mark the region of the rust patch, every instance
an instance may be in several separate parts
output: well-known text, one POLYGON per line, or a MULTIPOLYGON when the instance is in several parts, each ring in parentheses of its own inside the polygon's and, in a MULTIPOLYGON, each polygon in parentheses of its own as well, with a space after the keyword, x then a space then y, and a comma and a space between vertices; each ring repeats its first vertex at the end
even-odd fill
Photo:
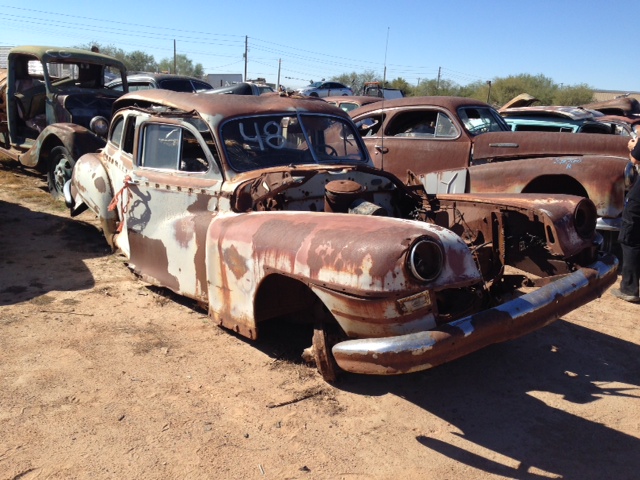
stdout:
POLYGON ((223 250, 223 256, 225 263, 229 268, 237 279, 241 278, 249 271, 248 267, 244 258, 238 251, 234 245, 230 247, 223 250))

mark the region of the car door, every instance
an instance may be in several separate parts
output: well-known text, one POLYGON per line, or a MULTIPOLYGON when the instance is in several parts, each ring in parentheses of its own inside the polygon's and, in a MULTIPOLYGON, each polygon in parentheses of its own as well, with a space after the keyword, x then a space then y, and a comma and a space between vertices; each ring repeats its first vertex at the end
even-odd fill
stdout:
POLYGON ((423 175, 438 171, 459 171, 468 167, 471 150, 471 142, 453 115, 442 109, 418 107, 383 110, 378 110, 355 118, 356 123, 376 167, 392 173, 405 182, 409 171, 416 175, 423 175))
POLYGON ((137 128, 136 162, 130 176, 129 197, 126 218, 126 224, 132 268, 149 281, 165 286, 176 292, 206 302, 207 284, 205 268, 206 229, 216 214, 222 181, 215 144, 208 130, 197 128, 191 123, 178 119, 151 119, 143 122, 137 128))

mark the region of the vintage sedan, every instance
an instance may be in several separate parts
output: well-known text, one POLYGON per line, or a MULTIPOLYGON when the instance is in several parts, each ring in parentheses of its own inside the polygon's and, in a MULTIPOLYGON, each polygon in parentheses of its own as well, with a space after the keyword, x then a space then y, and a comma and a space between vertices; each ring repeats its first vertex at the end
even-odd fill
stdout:
MULTIPOLYGON (((206 82, 198 78, 190 76, 174 74, 146 72, 148 73, 137 73, 126 76, 130 92, 141 90, 156 89, 162 89, 181 92, 200 92, 212 90, 213 86, 206 82)), ((123 84, 122 80, 115 80, 107 84, 106 88, 116 91, 123 91, 123 84)))
POLYGON ((324 97, 323 100, 327 102, 340 108, 346 112, 349 112, 356 109, 369 104, 378 102, 384 100, 380 97, 368 96, 364 96, 334 96, 324 97))
POLYGON ((314 362, 325 379, 332 382, 340 369, 358 373, 395 374, 427 369, 494 343, 522 335, 545 325, 601 294, 616 279, 616 257, 598 252, 593 202, 577 197, 477 196, 450 195, 439 198, 427 196, 421 187, 408 187, 391 174, 375 169, 348 114, 322 101, 275 95, 236 96, 149 91, 126 94, 116 104, 106 147, 99 153, 82 156, 64 193, 73 216, 88 206, 99 218, 108 243, 127 257, 129 267, 144 280, 198 301, 217 324, 254 340, 267 321, 309 324, 310 345, 303 357, 314 362), (523 293, 504 275, 507 264, 537 273, 523 293))
POLYGON ((544 132, 514 132, 496 110, 488 104, 474 99, 444 96, 440 97, 412 97, 387 101, 364 106, 349 113, 355 121, 376 166, 396 175, 408 183, 422 183, 429 193, 495 192, 524 193, 556 193, 577 195, 589 198, 595 203, 598 213, 598 229, 604 234, 608 249, 617 237, 624 201, 623 173, 628 159, 627 138, 616 135, 583 134, 579 136, 544 132))

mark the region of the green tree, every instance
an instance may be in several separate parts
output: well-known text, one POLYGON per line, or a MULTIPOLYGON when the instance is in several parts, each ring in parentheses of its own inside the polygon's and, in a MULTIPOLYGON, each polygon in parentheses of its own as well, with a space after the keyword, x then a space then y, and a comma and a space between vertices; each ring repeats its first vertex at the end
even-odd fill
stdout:
POLYGON ((192 76, 202 78, 204 74, 203 66, 199 63, 194 66, 192 60, 188 58, 184 53, 176 55, 175 67, 176 67, 174 72, 174 58, 163 58, 158 64, 158 68, 160 71, 192 76))
POLYGON ((364 82, 381 81, 377 74, 372 70, 367 70, 361 73, 354 72, 332 77, 330 80, 342 83, 350 87, 355 95, 360 95, 364 91, 364 82))
POLYGON ((553 99, 553 104, 557 105, 578 106, 593 102, 594 91, 591 87, 585 84, 581 84, 579 85, 571 86, 558 89, 553 99))
POLYGON ((426 79, 421 81, 413 90, 413 95, 418 96, 434 96, 438 95, 443 96, 456 96, 460 95, 460 86, 455 82, 446 79, 440 78, 440 80, 436 79, 426 79))
POLYGON ((158 70, 158 65, 152 55, 149 55, 141 51, 134 51, 127 54, 125 58, 126 59, 125 63, 129 71, 150 72, 154 72, 158 70))

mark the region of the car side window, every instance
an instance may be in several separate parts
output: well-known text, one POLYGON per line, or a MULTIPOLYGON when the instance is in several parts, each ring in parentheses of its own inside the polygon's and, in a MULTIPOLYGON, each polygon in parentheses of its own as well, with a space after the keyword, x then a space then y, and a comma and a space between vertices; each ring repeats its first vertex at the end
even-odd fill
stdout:
POLYGON ((122 139, 122 135, 124 130, 124 117, 121 116, 113 120, 110 139, 113 144, 120 147, 122 139))
POLYGON ((388 127, 386 133, 388 136, 403 137, 435 137, 436 125, 438 118, 438 112, 434 110, 411 110, 406 112, 398 113, 388 127))
POLYGON ((163 124, 150 124, 145 126, 143 131, 142 152, 140 166, 147 168, 188 172, 204 172, 208 170, 209 166, 205 153, 194 135, 188 130, 179 126, 163 124))
POLYGON ((435 138, 456 138, 459 134, 458 130, 453 122, 450 117, 442 112, 439 112, 438 114, 435 131, 435 138))
POLYGON ((380 113, 371 115, 363 119, 359 120, 356 124, 358 131, 362 137, 367 137, 378 136, 378 134, 383 122, 383 115, 380 113))

